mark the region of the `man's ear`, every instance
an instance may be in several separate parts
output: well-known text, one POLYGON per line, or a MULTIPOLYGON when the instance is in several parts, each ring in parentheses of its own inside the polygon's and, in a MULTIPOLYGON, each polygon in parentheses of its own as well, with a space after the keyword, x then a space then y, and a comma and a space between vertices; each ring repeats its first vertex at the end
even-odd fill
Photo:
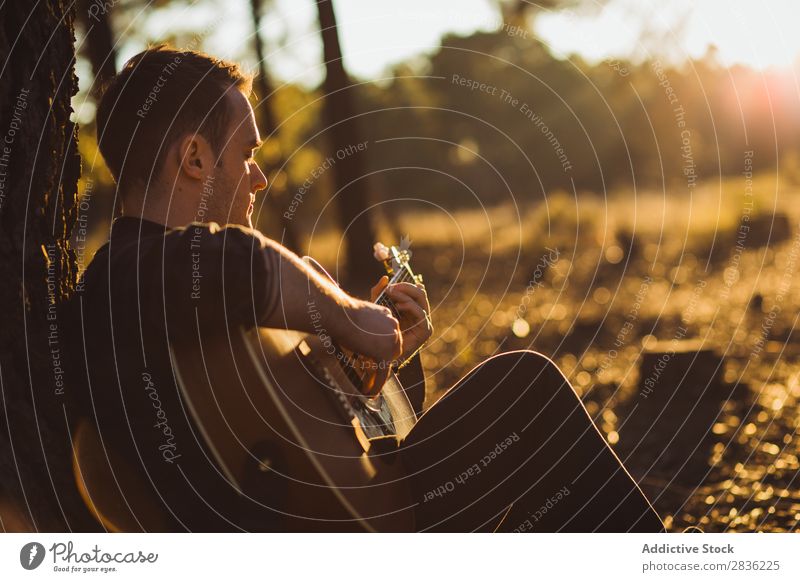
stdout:
POLYGON ((185 176, 198 180, 203 181, 212 173, 214 162, 213 151, 209 142, 204 136, 197 134, 188 134, 180 140, 177 153, 180 170, 185 176))

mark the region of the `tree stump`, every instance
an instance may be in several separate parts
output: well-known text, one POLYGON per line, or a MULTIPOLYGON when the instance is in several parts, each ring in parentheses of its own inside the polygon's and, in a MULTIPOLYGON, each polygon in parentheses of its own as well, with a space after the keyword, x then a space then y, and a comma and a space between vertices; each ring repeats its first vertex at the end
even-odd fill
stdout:
POLYGON ((712 349, 695 340, 676 339, 654 346, 645 353, 641 364, 638 391, 623 407, 619 432, 620 438, 617 450, 626 466, 640 483, 662 513, 676 511, 697 486, 702 483, 709 469, 709 460, 714 441, 711 430, 729 398, 742 398, 748 391, 745 385, 728 385, 723 380, 724 358, 712 349))

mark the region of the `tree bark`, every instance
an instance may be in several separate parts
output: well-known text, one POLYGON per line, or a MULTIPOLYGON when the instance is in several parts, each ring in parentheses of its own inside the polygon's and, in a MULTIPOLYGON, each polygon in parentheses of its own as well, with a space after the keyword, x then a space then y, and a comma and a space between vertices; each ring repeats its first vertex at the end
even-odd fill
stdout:
MULTIPOLYGON (((361 288, 371 282, 374 270, 367 268, 375 263, 372 257, 372 246, 376 240, 368 211, 369 194, 364 153, 352 153, 339 156, 331 152, 336 161, 332 167, 335 186, 336 203, 341 227, 345 234, 346 244, 347 276, 345 280, 348 285, 361 288)), ((317 0, 318 16, 323 46, 323 56, 327 74, 323 86, 325 96, 323 106, 323 118, 333 151, 337 153, 362 142, 351 83, 343 64, 335 14, 331 0, 317 0)))
POLYGON ((76 126, 70 121, 71 99, 78 89, 74 69, 74 11, 67 0, 31 3, 26 0, 7 0, 0 5, 0 50, 3 66, 0 76, 0 271, 4 276, 0 292, 0 485, 0 517, 3 529, 50 531, 92 527, 72 479, 69 431, 70 401, 69 368, 63 358, 66 348, 68 327, 63 307, 74 287, 76 272, 75 254, 67 241, 76 216, 77 181, 80 173, 76 126))

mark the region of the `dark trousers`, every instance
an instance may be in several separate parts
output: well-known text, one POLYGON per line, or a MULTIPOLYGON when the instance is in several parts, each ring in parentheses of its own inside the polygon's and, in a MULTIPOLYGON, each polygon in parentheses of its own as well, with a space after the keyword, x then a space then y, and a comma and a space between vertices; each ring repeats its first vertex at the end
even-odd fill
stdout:
POLYGON ((643 532, 663 531, 663 524, 645 496, 600 433, 568 381, 549 357, 530 351, 516 351, 492 357, 473 369, 421 417, 399 450, 410 477, 416 509, 417 530, 426 531, 643 532))

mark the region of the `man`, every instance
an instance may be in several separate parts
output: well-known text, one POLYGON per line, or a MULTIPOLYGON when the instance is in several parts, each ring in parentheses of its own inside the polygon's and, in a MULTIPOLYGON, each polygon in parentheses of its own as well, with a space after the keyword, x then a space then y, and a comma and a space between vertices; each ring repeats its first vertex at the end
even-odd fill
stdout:
MULTIPOLYGON (((199 531, 281 528, 279 513, 261 512, 228 483, 191 420, 176 385, 169 354, 169 341, 205 329, 237 325, 313 331, 320 321, 310 319, 306 306, 313 301, 325 327, 339 344, 379 363, 407 362, 400 375, 416 413, 421 414, 425 390, 418 357, 412 357, 431 335, 425 289, 405 282, 386 289, 400 319, 385 308, 347 294, 289 251, 252 228, 251 218, 256 192, 266 187, 266 178, 252 157, 261 140, 249 100, 250 80, 236 65, 199 53, 158 46, 133 57, 105 91, 96 114, 100 150, 117 183, 123 214, 113 224, 109 243, 98 251, 87 269, 75 302, 80 321, 87 390, 80 409, 93 422, 102 441, 124 458, 168 519, 165 529, 199 531)), ((423 415, 399 451, 417 507, 417 530, 481 531, 568 530, 661 531, 660 520, 590 420, 574 391, 549 358, 527 351, 496 356, 478 366, 423 415), (433 495, 429 493, 476 465, 456 491, 433 495)), ((391 365, 379 365, 369 392, 379 391, 391 365)), ((387 284, 383 277, 373 290, 373 296, 387 284)))

